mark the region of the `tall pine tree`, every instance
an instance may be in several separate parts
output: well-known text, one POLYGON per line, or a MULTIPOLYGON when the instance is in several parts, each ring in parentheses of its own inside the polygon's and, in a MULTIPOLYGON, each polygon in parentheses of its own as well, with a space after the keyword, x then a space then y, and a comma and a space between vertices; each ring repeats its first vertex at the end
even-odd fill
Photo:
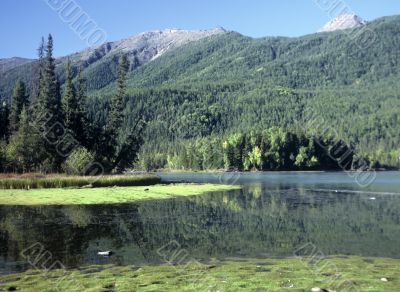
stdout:
POLYGON ((127 73, 129 65, 125 53, 120 57, 119 64, 118 72, 117 89, 116 94, 112 97, 110 111, 108 115, 104 138, 101 142, 101 154, 104 166, 107 171, 111 171, 115 168, 116 162, 118 156, 117 149, 118 151, 119 138, 122 124, 124 116, 123 112, 124 110, 124 102, 126 91, 126 81, 127 73))
POLYGON ((64 117, 64 122, 65 128, 75 135, 75 131, 77 124, 78 114, 77 116, 78 110, 78 105, 76 97, 76 91, 73 83, 72 68, 69 59, 66 64, 66 78, 64 88, 64 92, 62 101, 62 105, 64 117))
POLYGON ((28 105, 28 98, 26 94, 26 90, 25 85, 20 79, 16 83, 13 94, 11 102, 10 123, 10 130, 12 134, 18 130, 20 115, 23 107, 28 105))
POLYGON ((0 102, 0 140, 4 140, 5 142, 8 138, 9 132, 9 108, 6 102, 4 100, 1 104, 0 102))
POLYGON ((38 56, 38 61, 34 64, 33 73, 30 82, 30 88, 31 110, 35 111, 35 106, 36 106, 39 99, 40 91, 40 83, 41 85, 44 69, 44 63, 45 45, 45 41, 43 37, 42 38, 40 44, 37 50, 38 56))
POLYGON ((113 136, 113 140, 116 140, 119 131, 123 120, 124 100, 126 93, 126 83, 127 73, 129 66, 127 59, 127 57, 124 53, 120 58, 119 63, 118 73, 117 88, 117 92, 113 97, 111 101, 111 110, 108 117, 107 129, 109 133, 113 136))
POLYGON ((44 164, 44 171, 59 171, 61 163, 65 157, 56 149, 57 145, 63 137, 65 133, 62 124, 63 121, 62 114, 60 92, 60 86, 55 71, 55 61, 53 57, 53 39, 51 35, 49 35, 46 50, 46 55, 43 64, 43 75, 40 81, 40 92, 35 123, 42 134, 43 141, 47 154, 46 160, 44 164))
POLYGON ((117 90, 111 101, 111 110, 109 114, 107 126, 108 138, 109 147, 108 148, 113 155, 107 156, 111 158, 111 171, 122 172, 127 168, 132 166, 137 157, 140 147, 142 144, 142 136, 145 124, 142 115, 142 111, 140 111, 137 119, 131 128, 122 130, 121 128, 124 126, 124 112, 126 89, 126 82, 129 65, 126 55, 122 55, 119 62, 117 86, 117 90))
POLYGON ((55 61, 53 57, 53 39, 51 35, 49 35, 46 50, 46 55, 44 60, 43 75, 41 79, 39 99, 40 106, 39 107, 39 111, 42 117, 46 116, 53 122, 61 122, 61 108, 59 94, 59 86, 55 71, 55 61))
POLYGON ((78 74, 76 94, 77 107, 77 111, 75 131, 75 137, 81 144, 89 149, 92 148, 89 141, 89 136, 91 132, 91 126, 88 119, 87 106, 86 86, 86 82, 84 77, 82 68, 80 68, 78 74))

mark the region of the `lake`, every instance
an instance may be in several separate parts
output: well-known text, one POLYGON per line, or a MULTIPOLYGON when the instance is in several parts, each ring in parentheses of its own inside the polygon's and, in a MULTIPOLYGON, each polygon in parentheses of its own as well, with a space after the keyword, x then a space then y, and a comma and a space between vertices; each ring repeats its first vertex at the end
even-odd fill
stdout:
POLYGON ((352 174, 333 172, 297 173, 282 172, 278 173, 159 173, 164 182, 185 181, 197 183, 220 183, 241 185, 243 189, 209 194, 202 196, 114 205, 72 206, 0 206, 0 274, 23 271, 31 267, 23 252, 38 243, 54 261, 59 261, 66 267, 78 267, 91 264, 142 265, 164 263, 164 254, 166 250, 179 253, 186 260, 194 259, 206 262, 213 258, 223 259, 232 258, 266 258, 291 256, 303 246, 311 243, 326 255, 353 255, 400 258, 400 172, 379 172, 367 186, 352 174), (98 256, 98 251, 113 251, 112 257, 98 256))

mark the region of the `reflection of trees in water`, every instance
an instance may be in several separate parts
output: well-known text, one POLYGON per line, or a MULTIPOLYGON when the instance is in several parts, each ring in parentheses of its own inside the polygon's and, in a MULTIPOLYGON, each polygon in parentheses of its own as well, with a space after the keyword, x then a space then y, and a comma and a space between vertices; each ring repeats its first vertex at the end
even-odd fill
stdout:
POLYGON ((203 196, 157 201, 150 201, 134 204, 99 206, 29 207, 0 207, 0 248, 1 256, 13 260, 18 259, 20 251, 36 241, 40 242, 65 264, 71 266, 83 263, 98 263, 97 251, 110 249, 116 252, 116 256, 112 258, 113 262, 124 264, 155 262, 161 258, 155 253, 157 249, 173 240, 177 241, 194 257, 198 259, 221 256, 253 256, 266 255, 270 256, 291 255, 298 246, 311 241, 327 254, 342 253, 383 256, 400 256, 400 200, 395 197, 383 197, 371 202, 367 197, 357 194, 322 193, 306 191, 278 189, 272 190, 260 185, 251 185, 235 191, 210 194, 203 196))
POLYGON ((93 218, 92 213, 89 209, 84 206, 67 206, 61 209, 64 214, 69 220, 72 225, 83 228, 88 226, 91 222, 93 218))
POLYGON ((78 206, 14 207, 0 206, 0 229, 1 257, 14 261, 20 259, 20 252, 35 242, 39 242, 52 253, 53 258, 60 260, 67 266, 74 266, 83 262, 98 263, 97 251, 103 248, 119 248, 129 244, 138 245, 139 255, 142 243, 142 226, 137 215, 137 205, 86 206, 78 206))
POLYGON ((192 198, 179 201, 171 201, 160 204, 156 202, 139 205, 139 210, 143 221, 145 234, 149 242, 164 243, 175 239, 199 258, 203 256, 240 255, 256 256, 261 254, 276 255, 291 255, 298 246, 311 241, 318 245, 321 250, 328 254, 343 253, 390 256, 400 256, 400 229, 398 225, 400 213, 400 200, 394 197, 382 198, 376 201, 371 201, 365 196, 350 194, 338 194, 334 192, 319 193, 295 190, 268 190, 260 185, 237 191, 192 198), (263 194, 260 198, 259 193, 263 194))

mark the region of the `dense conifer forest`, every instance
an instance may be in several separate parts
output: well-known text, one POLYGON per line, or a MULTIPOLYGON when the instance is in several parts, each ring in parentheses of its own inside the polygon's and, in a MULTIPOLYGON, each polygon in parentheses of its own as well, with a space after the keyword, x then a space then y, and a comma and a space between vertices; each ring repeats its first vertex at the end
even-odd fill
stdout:
POLYGON ((24 83, 18 78, 13 92, 10 103, 3 102, 1 110, 1 125, 0 166, 2 171, 9 172, 27 172, 38 171, 47 173, 62 172, 74 174, 101 174, 121 171, 132 166, 142 141, 142 117, 136 117, 136 127, 121 133, 121 127, 124 121, 123 105, 126 89, 126 77, 129 64, 125 55, 120 56, 118 71, 117 88, 109 104, 109 108, 105 123, 101 126, 89 119, 87 103, 86 82, 81 69, 78 70, 76 82, 74 84, 71 64, 68 60, 65 65, 65 79, 63 90, 56 72, 55 60, 53 56, 53 37, 49 35, 47 42, 43 40, 39 48, 39 61, 35 63, 36 67, 32 76, 32 86, 29 97, 24 83))

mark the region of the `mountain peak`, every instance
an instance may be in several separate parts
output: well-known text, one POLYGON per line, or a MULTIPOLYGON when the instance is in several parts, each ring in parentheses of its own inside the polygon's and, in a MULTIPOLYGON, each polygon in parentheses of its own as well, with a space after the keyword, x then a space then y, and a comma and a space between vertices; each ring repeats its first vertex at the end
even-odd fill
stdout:
POLYGON ((360 17, 357 15, 353 13, 344 13, 337 16, 337 17, 330 21, 323 27, 318 31, 321 32, 329 32, 338 30, 342 30, 360 27, 366 25, 366 21, 365 21, 360 17))
POLYGON ((108 55, 118 54, 122 52, 126 53, 131 64, 142 65, 159 57, 168 51, 190 42, 218 34, 224 33, 227 31, 220 27, 206 30, 187 30, 172 28, 148 31, 120 40, 103 44, 96 48, 89 48, 83 51, 71 55, 66 57, 71 59, 73 63, 84 63, 87 65, 92 63, 108 55))

